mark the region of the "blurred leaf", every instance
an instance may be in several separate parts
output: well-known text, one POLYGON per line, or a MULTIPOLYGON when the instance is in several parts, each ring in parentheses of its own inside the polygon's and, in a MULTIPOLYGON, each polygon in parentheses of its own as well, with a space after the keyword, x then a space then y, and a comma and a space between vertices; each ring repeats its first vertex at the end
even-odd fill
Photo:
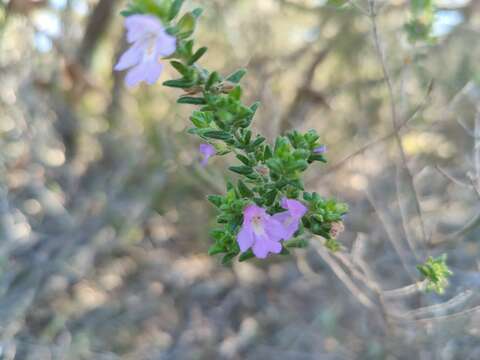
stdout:
POLYGON ((239 260, 239 262, 243 262, 254 257, 253 251, 250 249, 240 255, 239 260))
POLYGON ((328 0, 326 4, 327 5, 329 6, 340 7, 348 3, 348 0, 328 0))
POLYGON ((207 51, 208 50, 207 47, 203 47, 199 49, 198 49, 193 56, 189 59, 188 64, 188 65, 192 65, 198 61, 207 51))
POLYGON ((206 102, 204 98, 192 97, 186 96, 182 96, 184 97, 180 97, 177 101, 177 103, 182 104, 203 105, 207 103, 206 102))
POLYGON ((177 34, 176 36, 181 39, 186 38, 192 35, 195 29, 196 19, 192 14, 193 13, 186 13, 180 20, 178 24, 177 25, 177 34))
POLYGON ((233 83, 239 83, 240 81, 244 76, 247 73, 246 69, 240 69, 231 74, 225 79, 233 83))
POLYGON ((168 15, 168 20, 171 20, 175 18, 178 14, 179 13, 184 2, 184 0, 174 0, 170 8, 169 17, 168 15))

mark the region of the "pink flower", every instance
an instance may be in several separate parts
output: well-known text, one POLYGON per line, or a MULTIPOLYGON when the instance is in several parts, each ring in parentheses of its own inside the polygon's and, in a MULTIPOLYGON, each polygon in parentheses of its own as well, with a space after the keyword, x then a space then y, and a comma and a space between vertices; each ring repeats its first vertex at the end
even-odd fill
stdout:
POLYGON ((262 259, 266 258, 269 253, 280 253, 282 249, 280 242, 281 240, 286 238, 286 229, 280 222, 267 213, 265 209, 253 204, 246 206, 243 212, 244 217, 242 227, 238 235, 237 239, 241 252, 244 252, 251 248, 255 256, 262 259))
POLYGON ((281 206, 288 211, 275 214, 273 218, 279 222, 285 227, 286 236, 283 240, 288 240, 293 237, 293 236, 298 229, 300 225, 300 221, 307 211, 307 208, 300 202, 296 200, 290 199, 284 197, 281 201, 281 206))
POLYGON ((163 64, 159 62, 160 58, 173 54, 176 49, 176 38, 167 34, 162 24, 155 16, 149 15, 133 15, 126 18, 125 22, 125 26, 127 30, 127 42, 133 44, 120 58, 114 69, 118 71, 130 69, 126 75, 125 82, 128 87, 132 87, 143 81, 151 85, 155 83, 159 78, 163 69, 163 64))
POLYGON ((199 149, 200 152, 203 156, 201 163, 202 166, 206 166, 210 157, 216 154, 216 152, 215 147, 210 144, 200 144, 199 149))

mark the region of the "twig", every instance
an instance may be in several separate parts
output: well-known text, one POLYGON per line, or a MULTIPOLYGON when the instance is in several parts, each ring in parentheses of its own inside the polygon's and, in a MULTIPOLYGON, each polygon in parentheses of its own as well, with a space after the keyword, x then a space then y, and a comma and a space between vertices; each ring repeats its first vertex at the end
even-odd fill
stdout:
POLYGON ((433 81, 431 81, 428 87, 427 92, 422 101, 412 112, 410 116, 400 123, 399 127, 393 130, 387 134, 366 144, 356 151, 337 163, 333 165, 327 170, 325 174, 327 175, 340 169, 353 158, 362 154, 369 149, 378 145, 386 141, 395 136, 395 134, 403 128, 421 112, 427 105, 430 98, 431 93, 433 89, 433 81))
POLYGON ((315 247, 318 253, 322 258, 329 266, 335 274, 344 284, 347 288, 357 299, 360 303, 366 307, 371 309, 375 307, 375 305, 365 293, 358 288, 347 274, 322 245, 315 247))
POLYGON ((384 53, 382 49, 380 37, 378 31, 376 19, 375 0, 368 0, 369 8, 369 17, 371 21, 372 27, 373 38, 378 58, 383 72, 386 85, 389 92, 391 117, 395 134, 394 134, 399 150, 403 169, 405 170, 406 180, 413 193, 415 207, 417 212, 424 243, 426 243, 428 238, 426 231, 419 199, 413 180, 413 176, 408 167, 407 159, 398 129, 400 124, 398 120, 395 102, 395 98, 391 79, 386 65, 384 53))
POLYGON ((431 314, 435 315, 442 311, 445 312, 456 307, 471 298, 473 294, 472 290, 467 290, 461 293, 460 293, 451 299, 443 303, 423 307, 403 313, 402 316, 409 318, 416 318, 431 314))
POLYGON ((470 184, 468 184, 458 179, 451 175, 439 165, 435 165, 435 169, 448 180, 455 184, 460 186, 463 187, 471 189, 473 186, 470 184))

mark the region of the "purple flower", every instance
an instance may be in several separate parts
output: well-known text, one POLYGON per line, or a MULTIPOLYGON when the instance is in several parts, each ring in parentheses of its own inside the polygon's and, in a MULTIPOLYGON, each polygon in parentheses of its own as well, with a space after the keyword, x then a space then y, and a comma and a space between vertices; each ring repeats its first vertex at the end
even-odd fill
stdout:
POLYGON ((243 224, 237 238, 237 241, 240 247, 241 252, 245 252, 250 248, 252 248, 254 255, 258 258, 265 259, 270 252, 277 254, 281 252, 282 248, 280 241, 286 238, 286 230, 281 223, 266 212, 266 210, 253 204, 246 206, 243 212, 243 224))
POLYGON ((201 163, 202 166, 206 166, 210 157, 216 154, 216 150, 215 147, 210 144, 209 144, 203 143, 205 144, 200 144, 199 149, 200 152, 203 156, 201 163))
POLYGON ((284 197, 281 202, 281 206, 288 211, 275 214, 273 218, 281 223, 285 227, 286 235, 284 240, 288 240, 293 237, 294 234, 298 229, 300 225, 300 221, 307 211, 307 208, 300 202, 296 200, 290 199, 284 197))
POLYGON ((163 65, 159 61, 161 57, 169 56, 175 52, 176 48, 176 38, 167 34, 162 24, 156 17, 149 15, 133 15, 126 18, 125 22, 125 26, 127 30, 127 42, 132 45, 120 58, 114 69, 118 71, 130 69, 126 75, 125 82, 128 87, 132 87, 143 81, 151 85, 155 83, 159 78, 163 69, 163 65))
POLYGON ((326 152, 327 150, 327 149, 326 145, 322 145, 320 146, 319 146, 315 148, 314 148, 313 152, 316 154, 322 154, 326 152))

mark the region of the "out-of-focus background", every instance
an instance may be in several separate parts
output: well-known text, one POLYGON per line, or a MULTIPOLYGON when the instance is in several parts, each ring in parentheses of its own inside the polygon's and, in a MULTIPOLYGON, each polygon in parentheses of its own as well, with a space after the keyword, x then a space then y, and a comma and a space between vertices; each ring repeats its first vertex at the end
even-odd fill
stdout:
MULTIPOLYGON (((174 104, 180 92, 157 85, 128 91, 123 85, 123 73, 112 73, 112 67, 126 46, 120 12, 125 3, 118 0, 3 0, 0 39, 0 359, 454 359, 480 359, 479 191, 480 157, 480 0, 437 0, 431 42, 409 43, 404 27, 411 15, 409 0, 377 1, 379 37, 392 84, 399 124, 397 137, 392 126, 389 95, 372 37, 372 22, 358 9, 348 6, 338 9, 320 0, 189 0, 185 7, 202 6, 205 10, 196 32, 197 44, 210 47, 201 64, 224 74, 243 66, 250 70, 244 81, 247 101, 262 100, 255 127, 271 139, 284 130, 317 128, 328 148, 329 165, 316 165, 307 173, 307 189, 345 201, 352 207, 339 240, 345 247, 345 256, 328 254, 313 238, 310 248, 295 251, 293 256, 222 266, 218 258, 207 256, 209 228, 214 225, 214 211, 205 199, 207 194, 223 192, 228 159, 217 158, 205 169, 198 166, 197 141, 186 134, 190 109, 174 104), (445 252, 454 275, 444 295, 419 291, 415 284, 422 280, 414 265, 445 252), (399 153, 398 140, 403 143, 404 157, 399 153)), ((162 77, 163 81, 176 75, 168 69, 162 77)), ((367 10, 366 0, 355 2, 367 10)))

